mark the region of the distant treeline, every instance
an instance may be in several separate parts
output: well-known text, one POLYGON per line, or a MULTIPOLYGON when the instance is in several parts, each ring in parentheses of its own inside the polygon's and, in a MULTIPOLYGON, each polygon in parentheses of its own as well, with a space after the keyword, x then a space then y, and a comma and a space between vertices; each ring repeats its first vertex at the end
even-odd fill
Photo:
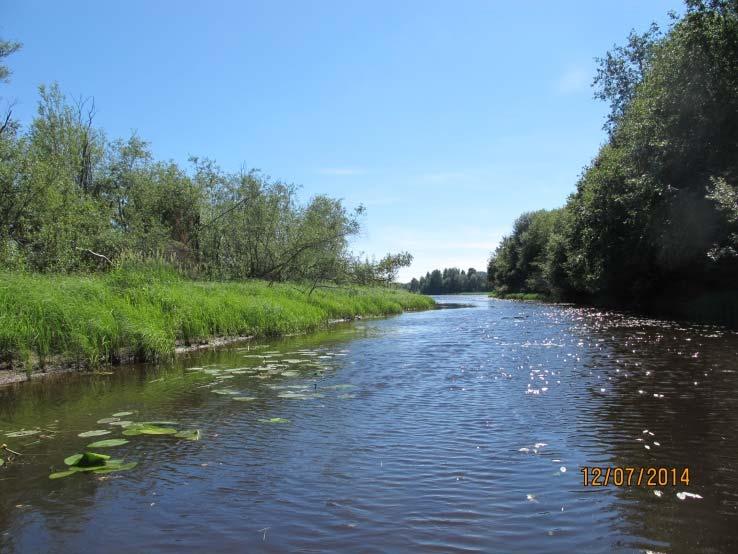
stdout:
POLYGON ((466 271, 454 267, 441 270, 435 269, 419 279, 413 278, 405 287, 412 292, 419 292, 425 294, 441 294, 465 292, 483 292, 488 290, 487 273, 482 271, 478 272, 474 268, 470 268, 466 271))
POLYGON ((738 288, 738 2, 725 0, 687 0, 685 16, 674 19, 665 34, 654 25, 644 34, 631 33, 625 45, 615 48, 601 60, 594 82, 596 97, 609 102, 611 109, 606 126, 610 136, 591 164, 585 168, 575 191, 562 209, 525 213, 515 221, 512 234, 505 237, 490 259, 488 269, 490 283, 497 291, 541 293, 563 298, 598 300, 617 305, 646 305, 653 297, 694 298, 708 293, 731 299, 738 288))
MULTIPOLYGON (((191 156, 189 167, 154 159, 147 143, 135 135, 123 140, 109 140, 103 131, 94 126, 95 106, 93 100, 68 101, 56 85, 41 87, 37 115, 26 128, 13 118, 11 102, 0 118, 0 270, 23 270, 33 272, 70 272, 108 269, 121 260, 154 258, 172 261, 195 277, 224 280, 256 278, 272 281, 349 282, 364 284, 393 281, 398 268, 409 265, 413 257, 403 252, 373 262, 351 254, 347 241, 359 231, 363 206, 349 211, 339 200, 318 194, 304 204, 297 201, 297 186, 276 180, 255 171, 225 172, 211 160, 191 156)), ((19 44, 0 40, 0 61, 19 48, 19 44)), ((0 82, 8 77, 8 67, 0 63, 0 82)))

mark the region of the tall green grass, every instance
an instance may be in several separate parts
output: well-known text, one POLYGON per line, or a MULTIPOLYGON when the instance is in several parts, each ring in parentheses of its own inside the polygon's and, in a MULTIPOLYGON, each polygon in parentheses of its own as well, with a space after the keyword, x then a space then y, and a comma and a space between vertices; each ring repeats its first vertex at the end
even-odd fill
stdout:
POLYGON ((92 365, 117 361, 127 357, 143 360, 154 360, 172 355, 177 343, 187 344, 212 337, 245 335, 272 336, 314 330, 335 319, 359 316, 379 316, 432 307, 433 301, 427 297, 395 289, 356 287, 317 289, 310 295, 295 285, 258 282, 205 282, 186 279, 164 268, 116 269, 105 275, 42 275, 10 272, 0 273, 0 357, 7 363, 42 366, 51 359, 62 359, 92 365))

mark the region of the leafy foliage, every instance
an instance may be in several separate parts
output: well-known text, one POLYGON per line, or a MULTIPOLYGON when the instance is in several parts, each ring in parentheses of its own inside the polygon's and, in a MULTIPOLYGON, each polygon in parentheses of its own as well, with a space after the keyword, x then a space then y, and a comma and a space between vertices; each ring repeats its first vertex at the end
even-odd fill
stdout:
POLYGON ((537 292, 563 297, 604 299, 615 304, 639 304, 669 288, 676 295, 692 295, 711 290, 735 290, 738 279, 738 182, 738 6, 734 1, 688 1, 686 13, 662 35, 653 27, 643 35, 631 34, 625 47, 617 47, 603 59, 595 81, 597 97, 609 101, 612 109, 608 122, 611 137, 584 171, 573 194, 563 209, 525 214, 516 221, 512 234, 504 239, 489 261, 489 282, 502 292, 537 292))
POLYGON ((192 276, 216 280, 264 279, 270 281, 308 281, 317 286, 320 282, 374 284, 392 282, 398 268, 408 265, 412 259, 409 253, 390 254, 378 262, 359 261, 348 250, 349 239, 359 233, 363 206, 349 211, 340 200, 318 194, 303 205, 297 201, 297 186, 273 179, 255 170, 226 173, 211 160, 191 157, 191 167, 183 168, 174 163, 154 160, 147 143, 134 134, 126 140, 107 141, 105 134, 94 126, 95 104, 87 98, 69 102, 56 85, 41 86, 37 115, 27 130, 11 124, 0 133, 0 268, 41 272, 67 272, 108 270, 127 261, 157 258, 173 262, 192 276))
POLYGON ((419 279, 414 278, 405 286, 412 292, 419 292, 425 294, 448 294, 464 292, 482 292, 487 290, 487 274, 484 272, 479 272, 473 268, 466 270, 455 268, 446 268, 442 271, 437 269, 427 273, 419 279))

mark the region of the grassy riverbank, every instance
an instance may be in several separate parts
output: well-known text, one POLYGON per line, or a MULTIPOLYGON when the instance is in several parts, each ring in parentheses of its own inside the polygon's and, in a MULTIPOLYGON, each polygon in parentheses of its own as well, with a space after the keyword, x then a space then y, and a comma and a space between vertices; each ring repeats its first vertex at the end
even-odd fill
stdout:
POLYGON ((335 319, 396 314, 406 310, 428 309, 434 304, 430 298, 394 289, 358 287, 316 289, 311 295, 299 287, 287 284, 270 284, 260 281, 232 282, 208 282, 187 280, 168 270, 119 270, 103 275, 44 275, 0 272, 0 358, 5 366, 43 366, 51 360, 65 360, 93 366, 132 357, 141 360, 152 360, 172 355, 177 344, 188 344, 215 337, 232 336, 276 336, 317 329, 335 319))

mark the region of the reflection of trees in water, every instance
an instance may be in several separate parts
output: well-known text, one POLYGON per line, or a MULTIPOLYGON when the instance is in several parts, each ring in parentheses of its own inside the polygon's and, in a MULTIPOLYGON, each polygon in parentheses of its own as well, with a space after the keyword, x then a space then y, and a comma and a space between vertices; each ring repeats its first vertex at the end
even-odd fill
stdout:
POLYGON ((674 548, 723 551, 730 546, 738 547, 738 477, 735 454, 738 450, 738 374, 724 371, 735 367, 738 337, 712 329, 641 320, 625 317, 597 317, 589 315, 578 332, 587 345, 591 409, 578 421, 584 433, 596 426, 608 437, 608 465, 628 467, 690 467, 691 486, 655 487, 665 493, 658 499, 648 487, 609 488, 619 499, 615 504, 622 515, 626 535, 645 538, 644 544, 631 545, 659 550, 659 543, 671 552, 674 548), (703 495, 703 500, 678 500, 674 494, 682 489, 703 495))

